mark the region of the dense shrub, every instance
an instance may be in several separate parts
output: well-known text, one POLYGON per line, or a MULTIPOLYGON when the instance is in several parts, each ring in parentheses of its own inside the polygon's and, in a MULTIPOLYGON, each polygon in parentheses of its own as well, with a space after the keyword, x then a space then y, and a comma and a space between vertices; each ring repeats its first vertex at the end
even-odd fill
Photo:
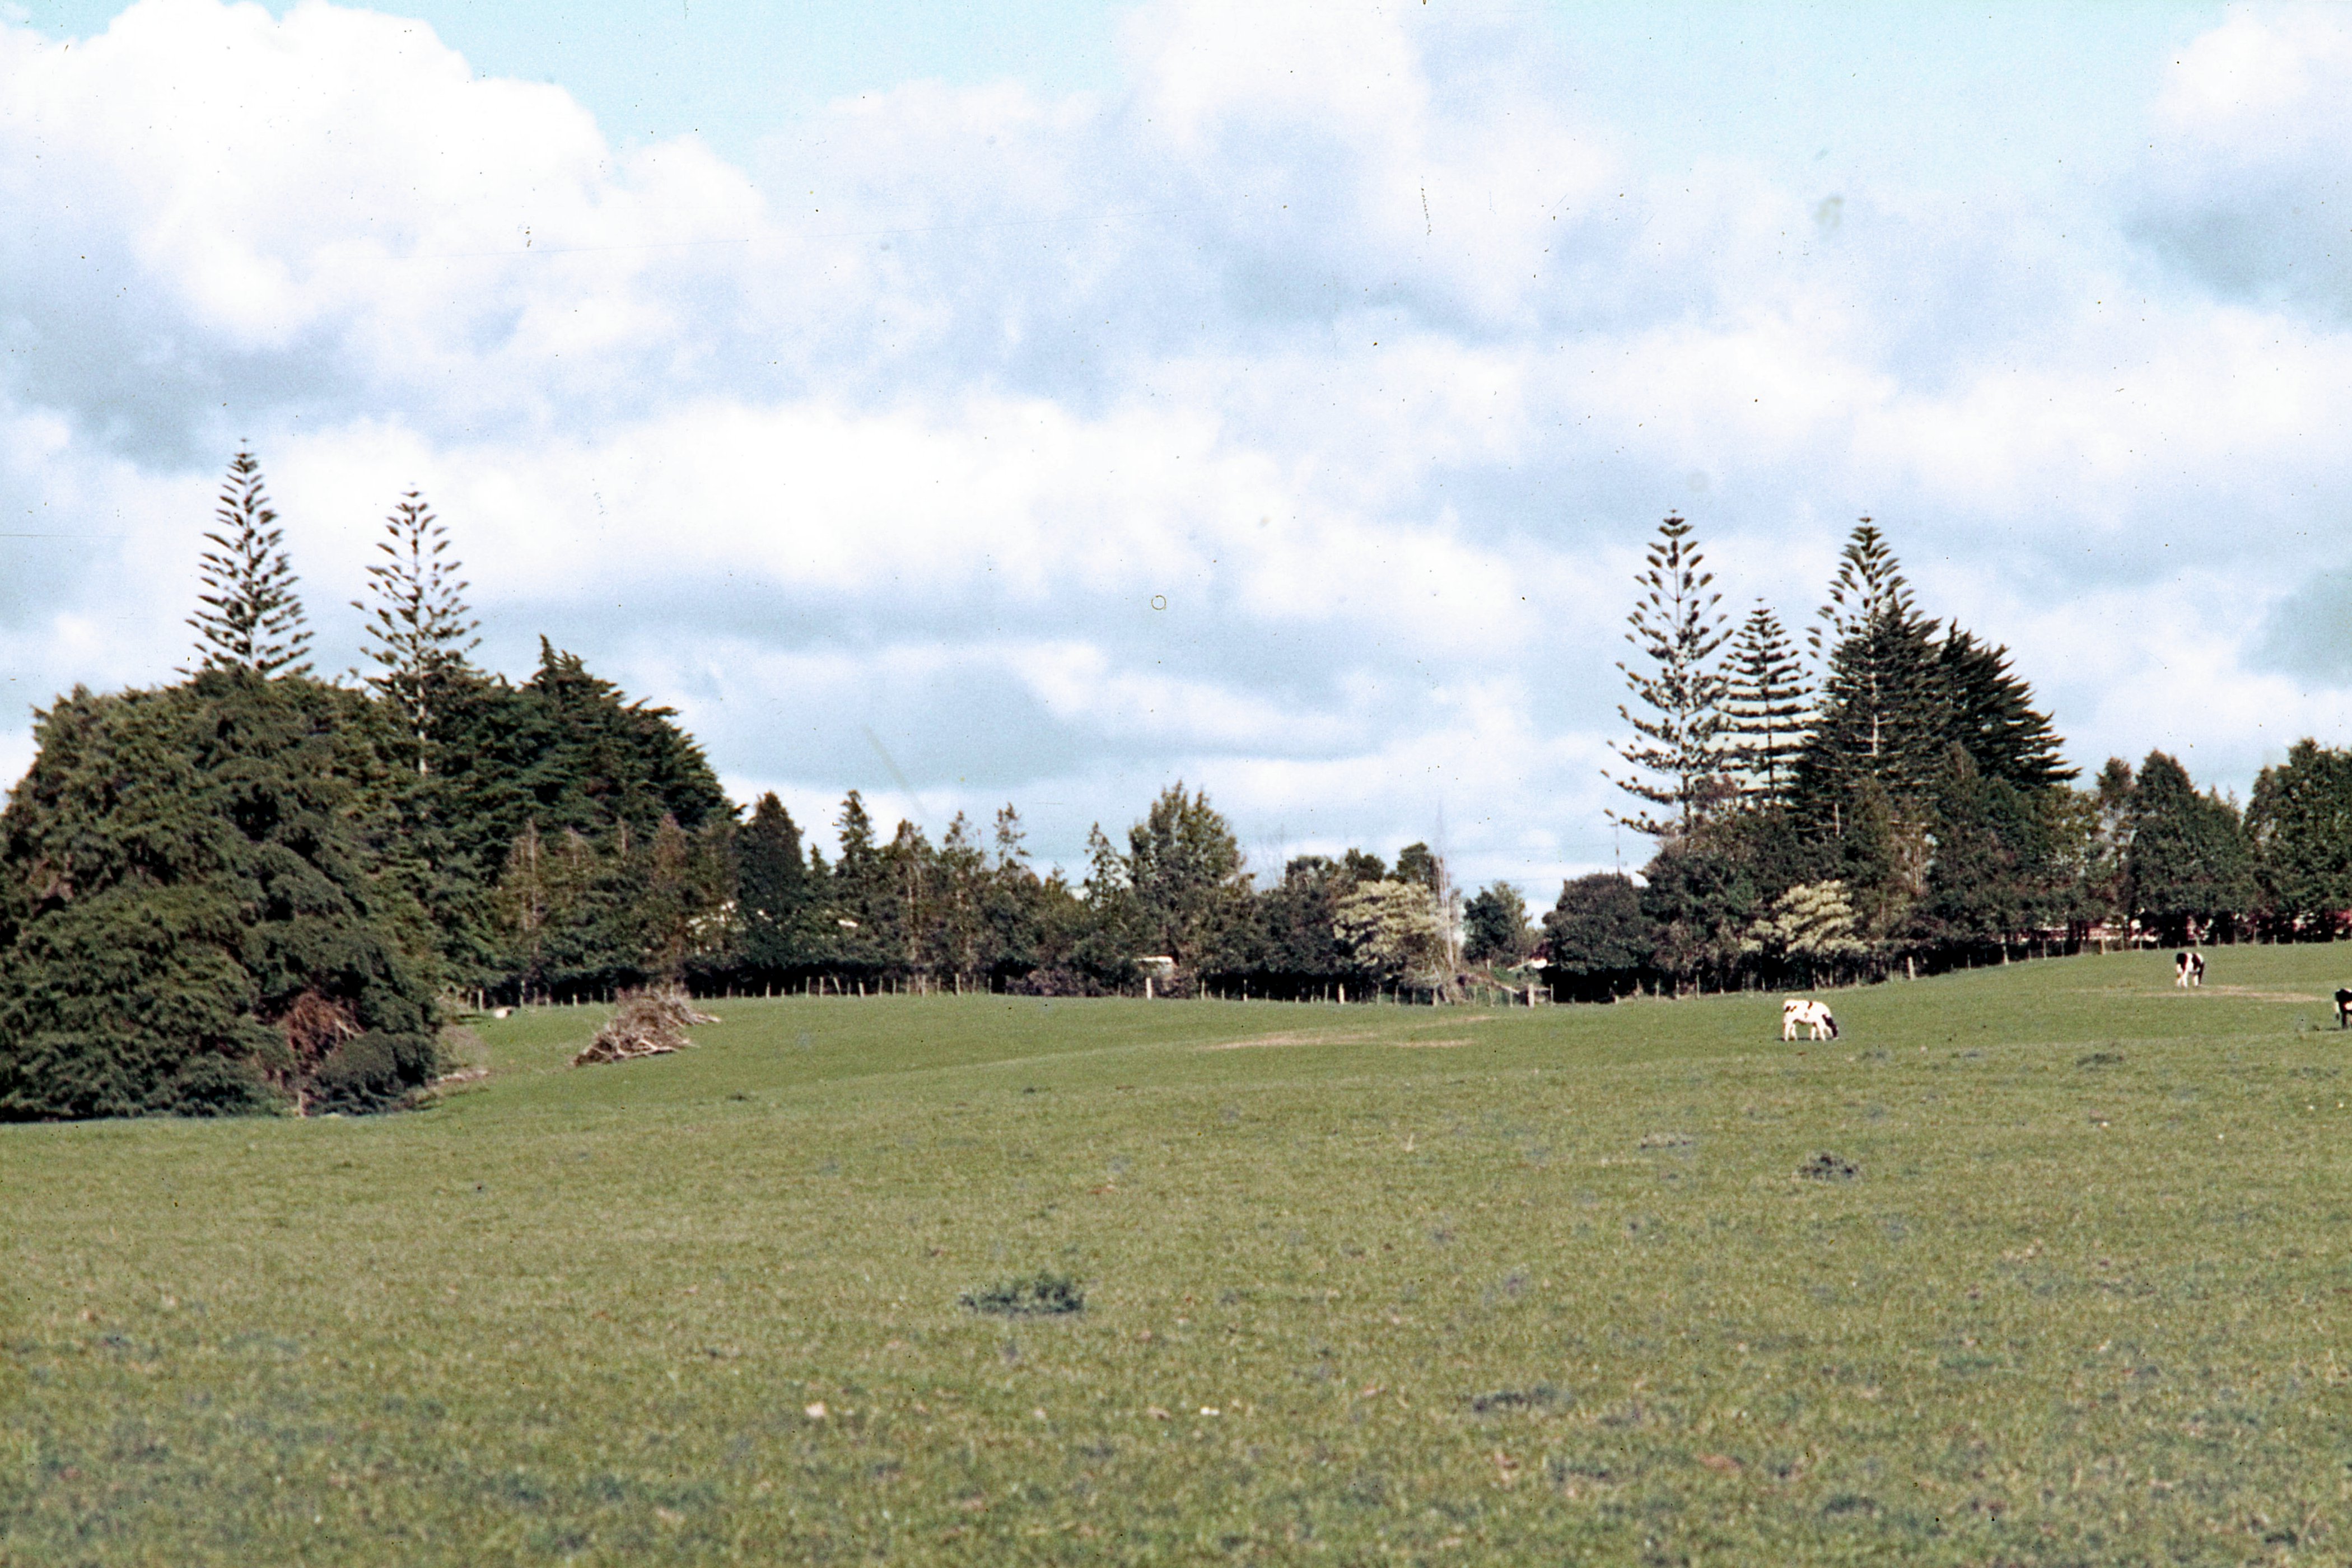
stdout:
POLYGON ((433 1000, 400 952, 401 932, 417 931, 417 913, 381 872, 399 848, 399 805, 415 776, 388 763, 381 712, 363 695, 300 678, 263 679, 243 671, 208 671, 176 688, 96 697, 79 689, 37 718, 38 757, 0 816, 0 1119, 55 1119, 168 1112, 212 1114, 269 1109, 367 1110, 393 1105, 429 1081, 435 1067, 433 1000))

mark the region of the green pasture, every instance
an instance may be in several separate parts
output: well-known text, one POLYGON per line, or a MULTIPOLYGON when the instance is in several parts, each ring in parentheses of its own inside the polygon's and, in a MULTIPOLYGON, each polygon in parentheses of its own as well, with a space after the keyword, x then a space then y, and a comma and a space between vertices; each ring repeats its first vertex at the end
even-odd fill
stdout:
POLYGON ((2198 1563, 2352 1561, 2352 1051, 2325 996, 2352 978, 2352 949, 2216 949, 2202 993, 2176 991, 2168 953, 2081 957, 1832 994, 1843 1038, 1783 1046, 1773 995, 1520 1010, 898 997, 721 1003, 693 1052, 616 1067, 567 1068, 601 1015, 557 1008, 478 1026, 490 1075, 418 1113, 373 1119, 0 1127, 0 1564, 857 1563, 2198 1563), (958 1303, 1045 1271, 1081 1283, 1082 1312, 1006 1318, 958 1303))

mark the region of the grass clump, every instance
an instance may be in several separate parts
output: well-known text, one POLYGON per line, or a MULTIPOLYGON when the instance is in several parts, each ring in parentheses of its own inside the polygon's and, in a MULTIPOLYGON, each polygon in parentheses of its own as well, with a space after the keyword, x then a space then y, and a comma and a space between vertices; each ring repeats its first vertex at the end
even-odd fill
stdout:
POLYGON ((1504 1388, 1473 1396, 1465 1402, 1473 1414, 1485 1415, 1514 1410, 1549 1411, 1566 1409, 1575 1404, 1574 1394, 1547 1383, 1539 1383, 1528 1387, 1504 1388))
POLYGON ((1032 1276, 1013 1278, 958 1297, 960 1304, 971 1311, 1007 1317, 1052 1316, 1076 1313, 1085 1310, 1085 1294, 1077 1280, 1071 1277, 1043 1270, 1032 1276))
POLYGON ((1832 1152, 1821 1151, 1799 1168, 1798 1174, 1804 1179, 1840 1182, 1853 1180, 1859 1174, 1859 1168, 1855 1163, 1832 1152))

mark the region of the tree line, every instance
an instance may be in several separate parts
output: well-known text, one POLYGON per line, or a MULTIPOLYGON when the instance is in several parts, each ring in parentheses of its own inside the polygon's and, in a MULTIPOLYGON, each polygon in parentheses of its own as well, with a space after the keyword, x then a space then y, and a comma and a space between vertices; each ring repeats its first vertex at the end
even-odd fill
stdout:
POLYGON ((1272 887, 1256 888, 1230 826, 1201 792, 1171 786, 1117 842, 1097 826, 1080 878, 1035 867, 1011 805, 983 828, 959 816, 934 839, 908 821, 885 837, 854 790, 842 804, 830 862, 772 793, 741 813, 671 711, 628 697, 542 637, 538 669, 519 683, 474 663, 478 626, 446 528, 413 490, 393 507, 360 598, 367 674, 320 679, 299 586, 256 458, 236 454, 200 563, 194 658, 176 685, 100 695, 79 688, 36 715, 37 758, 0 816, 0 1118, 383 1108, 412 1099, 436 1070, 435 1031, 454 1001, 588 1000, 660 980, 704 990, 1138 992, 1333 997, 1455 990, 1461 977, 1458 905, 1437 855, 1413 845, 1391 866, 1365 852, 1294 859, 1272 887))
POLYGON ((2262 777, 2244 812, 2159 752, 2076 788, 2051 722, 2001 648, 1921 613, 1884 536, 1867 519, 1853 532, 1803 651, 1762 603, 1732 626, 1688 523, 1667 518, 1648 553, 1629 625, 1619 822, 1657 841, 1642 875, 1573 878, 1540 920, 1507 881, 1463 899, 1431 847, 1294 858, 1262 883, 1205 793, 1171 785, 1118 838, 1096 826, 1076 875, 1034 864, 1018 810, 884 833, 855 790, 840 804, 829 859, 773 794, 739 809, 672 711, 629 697, 542 637, 537 669, 519 682, 475 664, 478 628, 447 531, 415 491, 394 505, 362 591, 366 674, 320 679, 298 581, 252 454, 236 454, 201 561, 193 661, 176 685, 103 695, 78 689, 36 716, 37 758, 0 819, 0 1118, 383 1107, 414 1098, 436 1071, 436 1031, 455 1001, 593 1000, 661 980, 712 993, 931 991, 1452 1000, 1490 986, 1599 1000, 1633 990, 1817 984, 1988 959, 2106 929, 2168 941, 2332 937, 2352 900, 2352 757, 2305 742, 2262 777))
POLYGON ((1562 995, 1609 996, 1634 989, 1804 985, 1993 961, 2097 940, 2163 943, 2336 938, 2352 907, 2352 755, 2305 740, 2261 774, 2247 806, 2195 784, 2177 758, 2154 751, 2137 767, 2112 758, 2087 786, 2062 759, 2060 737, 2003 648, 1921 611, 1885 534, 1866 517, 1853 530, 1801 650, 1776 612, 1760 600, 1734 626, 1688 521, 1669 516, 1647 552, 1629 624, 1618 784, 1630 799, 1615 820, 1656 840, 1639 881, 1609 873, 1570 879, 1543 922, 1549 974, 1562 995))

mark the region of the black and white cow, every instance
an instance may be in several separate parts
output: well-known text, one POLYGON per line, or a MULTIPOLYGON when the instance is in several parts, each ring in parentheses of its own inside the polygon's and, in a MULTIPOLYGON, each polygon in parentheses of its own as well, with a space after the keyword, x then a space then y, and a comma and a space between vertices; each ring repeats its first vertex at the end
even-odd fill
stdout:
POLYGON ((2194 986, 2200 987, 2206 966, 2202 953, 2193 951, 2183 951, 2176 953, 2176 985, 2184 988, 2194 986))
POLYGON ((2352 989, 2339 988, 2333 994, 2340 1029, 2352 1026, 2352 989))

